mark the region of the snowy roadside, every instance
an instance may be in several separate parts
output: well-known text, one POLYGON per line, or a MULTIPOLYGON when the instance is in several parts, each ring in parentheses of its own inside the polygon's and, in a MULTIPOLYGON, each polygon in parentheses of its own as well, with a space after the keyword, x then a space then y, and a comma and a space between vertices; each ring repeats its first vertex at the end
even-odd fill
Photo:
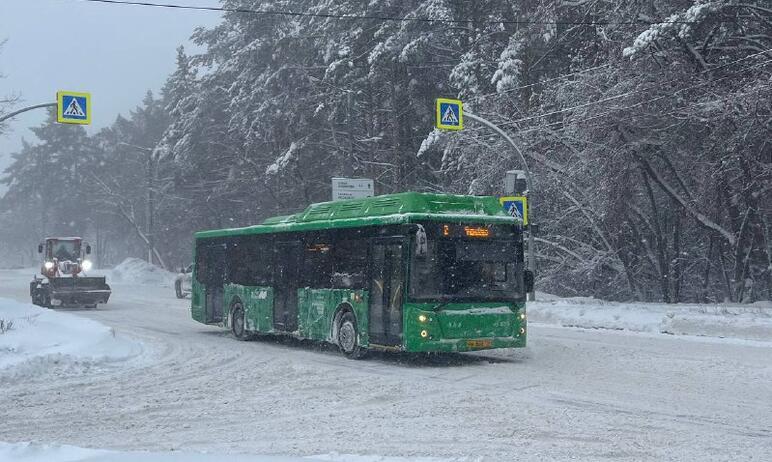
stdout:
POLYGON ((530 321, 567 327, 619 330, 637 332, 729 338, 768 342, 772 342, 772 302, 758 302, 750 305, 728 304, 672 304, 650 303, 623 303, 609 302, 586 297, 560 298, 546 294, 537 294, 537 302, 528 302, 528 317, 530 321))
POLYGON ((5 298, 0 298, 0 319, 4 325, 0 336, 0 381, 26 378, 51 369, 72 371, 85 370, 102 363, 124 360, 138 355, 143 349, 139 343, 117 336, 113 329, 95 321, 68 313, 51 310, 5 298))
POLYGON ((176 274, 162 269, 143 260, 131 257, 126 259, 111 269, 93 271, 96 274, 106 276, 108 284, 115 283, 120 284, 143 285, 150 285, 166 287, 171 287, 174 283, 176 274))
POLYGON ((218 462, 226 459, 231 462, 350 462, 441 462, 448 459, 428 458, 409 458, 397 457, 348 455, 335 453, 323 455, 302 457, 219 454, 208 454, 184 452, 123 452, 80 448, 75 446, 61 445, 49 445, 30 443, 16 443, 12 444, 0 442, 0 461, 27 462, 184 462, 218 462))

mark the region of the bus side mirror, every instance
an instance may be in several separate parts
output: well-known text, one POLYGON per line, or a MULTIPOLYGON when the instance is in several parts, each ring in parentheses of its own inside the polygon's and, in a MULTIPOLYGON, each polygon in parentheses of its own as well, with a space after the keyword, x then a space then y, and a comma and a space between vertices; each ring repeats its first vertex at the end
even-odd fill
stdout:
POLYGON ((525 292, 528 293, 532 292, 534 289, 534 276, 533 272, 529 270, 525 270, 524 273, 524 284, 525 292))
POLYGON ((91 254, 91 247, 90 245, 86 245, 86 255, 91 254))
POLYGON ((425 258, 427 254, 427 249, 428 243, 426 233, 424 227, 421 225, 417 225, 416 231, 415 250, 415 257, 425 258))
POLYGON ((39 244, 38 247, 38 253, 42 253, 43 251, 43 244, 39 244))

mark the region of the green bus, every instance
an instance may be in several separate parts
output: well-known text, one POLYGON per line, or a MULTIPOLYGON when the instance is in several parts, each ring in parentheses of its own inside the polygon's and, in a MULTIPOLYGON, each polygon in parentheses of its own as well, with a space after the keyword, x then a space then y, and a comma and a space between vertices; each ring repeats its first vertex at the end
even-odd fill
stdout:
POLYGON ((313 204, 298 214, 266 219, 262 224, 241 228, 196 232, 191 302, 191 315, 197 321, 229 328, 237 339, 247 339, 258 334, 282 334, 336 344, 347 357, 359 358, 368 350, 416 352, 455 352, 526 346, 525 296, 533 279, 524 267, 522 223, 505 212, 495 197, 406 192, 397 194, 313 204))

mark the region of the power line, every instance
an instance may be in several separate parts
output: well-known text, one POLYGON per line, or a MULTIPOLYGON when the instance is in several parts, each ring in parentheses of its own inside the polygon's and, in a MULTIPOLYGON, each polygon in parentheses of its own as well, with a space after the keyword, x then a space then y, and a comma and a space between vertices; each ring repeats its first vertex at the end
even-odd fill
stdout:
MULTIPOLYGON (((729 95, 709 101, 692 103, 689 107, 707 105, 747 96, 767 90, 772 90, 772 87, 768 87, 760 90, 754 90, 739 94, 733 94, 729 95)), ((573 124, 585 123, 615 112, 625 110, 647 104, 670 95, 666 95, 655 99, 642 102, 630 106, 618 108, 586 118, 572 121, 573 124)), ((548 127, 563 124, 564 126, 555 130, 557 132, 568 128, 563 121, 558 121, 525 130, 519 131, 517 135, 543 130, 548 127)), ((486 181, 494 176, 499 170, 493 169, 489 174, 483 175, 480 179, 486 181)), ((600 122, 582 128, 598 128, 608 125, 608 122, 600 122)), ((661 115, 662 116, 670 116, 681 112, 686 108, 679 108, 661 115)), ((634 117, 629 117, 622 119, 618 119, 614 121, 615 123, 632 121, 634 117)), ((771 60, 762 63, 758 63, 750 67, 751 68, 772 62, 771 60)), ((499 155, 500 159, 507 160, 507 157, 499 155)), ((494 153, 500 153, 500 150, 493 150, 494 153)), ((728 76, 722 77, 727 78, 728 76)))
POLYGON ((615 63, 606 64, 589 68, 561 75, 557 77, 550 78, 513 88, 509 88, 500 92, 496 92, 474 96, 476 98, 482 98, 496 96, 521 90, 546 83, 556 81, 564 80, 575 75, 579 75, 596 70, 606 68, 611 66, 615 63))
MULTIPOLYGON (((677 90, 673 92, 627 106, 615 108, 587 117, 570 121, 571 125, 582 124, 621 111, 627 110, 642 106, 667 98, 671 98, 682 92, 720 81, 729 78, 734 77, 734 75, 727 75, 711 81, 705 81, 677 90)), ((548 127, 559 125, 564 125, 558 131, 568 128, 564 119, 523 130, 518 130, 517 135, 540 131, 548 127)), ((716 103, 717 102, 749 95, 756 91, 750 91, 742 94, 734 94, 712 100, 712 101, 692 103, 692 106, 696 106, 716 103)), ((772 59, 754 64, 741 70, 748 70, 767 64, 772 63, 772 59)), ((661 115, 665 116, 672 115, 682 111, 684 108, 679 108, 667 113, 661 115)), ((615 122, 629 121, 633 120, 633 116, 627 118, 615 120, 615 122)), ((727 65, 735 63, 742 60, 738 60, 732 63, 727 63, 727 65)), ((515 121, 507 123, 507 125, 515 123, 515 121)), ((595 126, 601 126, 606 123, 602 123, 595 126)), ((576 106, 583 107, 588 104, 576 106)), ((598 101, 590 103, 598 103, 602 101, 598 101)))
MULTIPOLYGON (((591 101, 567 108, 562 109, 514 120, 507 123, 507 125, 512 125, 557 114, 595 105, 629 96, 635 94, 650 91, 647 89, 637 89, 631 91, 598 100, 591 101)), ((715 71, 741 62, 754 57, 772 52, 772 49, 762 51, 752 54, 731 62, 709 69, 700 72, 699 74, 703 74, 715 71)), ((681 89, 672 94, 666 96, 674 96, 681 92, 710 83, 715 81, 706 81, 695 85, 681 89)), ((672 79, 664 82, 658 82, 658 86, 676 82, 680 79, 672 79)), ((717 81, 723 80, 727 76, 714 80, 717 81)), ((655 101, 662 97, 658 97, 647 102, 655 101)), ((762 65, 771 62, 769 61, 761 62, 762 65)), ((759 66, 757 64, 751 67, 759 66)))
MULTIPOLYGON (((632 109, 652 103, 656 101, 675 96, 681 92, 689 90, 705 85, 708 82, 703 82, 698 84, 678 90, 670 94, 662 95, 649 100, 645 100, 629 106, 619 107, 584 118, 571 121, 568 123, 577 124, 588 122, 595 119, 598 119, 616 112, 632 109)), ((710 104, 734 98, 738 98, 755 92, 751 91, 741 94, 735 94, 705 102, 695 102, 690 105, 695 106, 710 104)), ((565 120, 553 122, 517 132, 523 134, 538 131, 554 125, 566 124, 565 120)), ((751 69, 765 64, 772 63, 772 60, 767 61, 755 64, 745 69, 751 69)), ((685 108, 679 108, 664 114, 662 116, 672 115, 682 111, 685 108)), ((628 121, 634 120, 632 116, 628 118, 615 120, 615 122, 628 121)), ((734 76, 725 76, 715 81, 721 80, 734 76)))
MULTIPOLYGON (((119 0, 80 0, 86 2, 119 5, 126 5, 172 9, 206 11, 273 16, 308 17, 342 20, 371 20, 385 22, 447 23, 452 24, 469 23, 472 19, 441 19, 413 16, 402 17, 381 15, 370 15, 319 13, 282 10, 270 10, 230 7, 202 6, 141 1, 119 0)), ((520 20, 484 20, 477 23, 494 24, 521 25, 586 25, 590 26, 621 25, 688 24, 699 24, 695 21, 686 21, 668 20, 648 22, 642 21, 542 21, 520 20)), ((716 23, 734 23, 734 20, 721 20, 716 23)))

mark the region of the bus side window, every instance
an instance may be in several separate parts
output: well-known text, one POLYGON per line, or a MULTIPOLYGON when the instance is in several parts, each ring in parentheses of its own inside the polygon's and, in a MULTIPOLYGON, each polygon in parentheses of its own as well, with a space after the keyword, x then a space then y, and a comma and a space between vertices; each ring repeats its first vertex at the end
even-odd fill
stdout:
POLYGON ((350 239, 337 241, 333 250, 334 256, 334 267, 332 275, 333 287, 338 288, 360 289, 366 287, 367 257, 368 241, 365 239, 350 239))
POLYGON ((248 286, 253 286, 270 285, 270 260, 272 248, 268 247, 268 243, 266 239, 258 236, 248 236, 229 244, 228 249, 228 273, 230 282, 241 285, 248 286))
POLYGON ((325 240, 314 239, 304 245, 303 260, 299 277, 301 287, 320 288, 326 288, 330 287, 332 268, 332 258, 331 245, 325 240))

